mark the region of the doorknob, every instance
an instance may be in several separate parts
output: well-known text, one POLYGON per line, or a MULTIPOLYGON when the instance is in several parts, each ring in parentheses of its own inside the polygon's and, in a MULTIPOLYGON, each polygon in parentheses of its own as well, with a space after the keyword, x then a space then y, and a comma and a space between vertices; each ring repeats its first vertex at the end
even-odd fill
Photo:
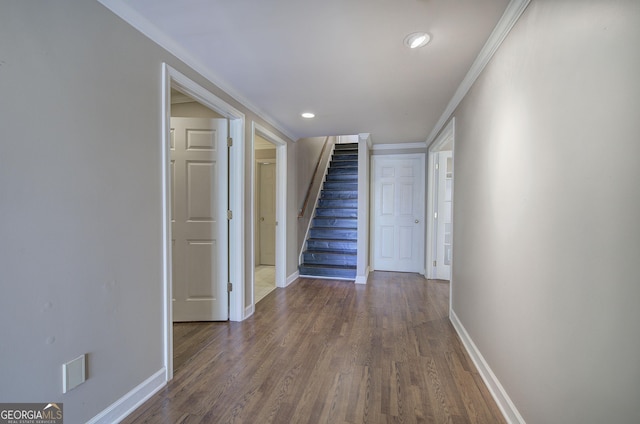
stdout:
POLYGON ((260 220, 262 222, 264 222, 265 218, 263 217, 261 217, 260 220))
POLYGON ((416 224, 420 222, 420 221, 416 219, 415 222, 416 224))

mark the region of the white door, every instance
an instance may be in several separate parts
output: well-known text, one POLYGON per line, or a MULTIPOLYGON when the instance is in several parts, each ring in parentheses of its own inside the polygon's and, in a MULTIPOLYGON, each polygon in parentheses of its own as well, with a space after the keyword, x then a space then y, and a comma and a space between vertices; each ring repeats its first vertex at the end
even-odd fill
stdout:
POLYGON ((424 172, 425 158, 423 154, 416 155, 403 155, 373 156, 372 176, 373 188, 373 269, 380 270, 425 273, 424 263, 425 229, 424 225, 425 183, 424 172))
POLYGON ((275 187, 276 171, 276 167, 275 163, 259 163, 259 191, 258 195, 259 209, 259 244, 260 248, 259 255, 259 265, 275 265, 275 229, 276 225, 275 210, 275 202, 276 192, 275 187))
POLYGON ((436 239, 435 278, 446 280, 450 280, 451 276, 452 244, 452 206, 453 202, 452 193, 453 171, 453 164, 452 151, 440 151, 438 154, 436 174, 437 172, 437 185, 436 214, 434 217, 436 232, 436 239))
POLYGON ((202 118, 171 118, 171 193, 173 280, 173 321, 223 321, 228 319, 227 267, 228 231, 226 212, 227 208, 227 120, 202 118))

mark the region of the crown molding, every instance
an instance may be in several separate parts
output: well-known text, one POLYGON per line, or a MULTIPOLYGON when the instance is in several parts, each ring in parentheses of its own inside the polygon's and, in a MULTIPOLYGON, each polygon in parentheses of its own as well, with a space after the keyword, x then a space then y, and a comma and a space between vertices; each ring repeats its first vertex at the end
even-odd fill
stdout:
POLYGON ((129 5, 123 0, 97 0, 101 4, 151 40, 163 48, 197 72, 209 81, 259 117, 291 140, 296 141, 297 139, 291 132, 276 120, 271 117, 258 107, 253 104, 230 85, 217 75, 207 66, 188 52, 179 44, 129 5))
POLYGON ((463 99, 495 53, 529 4, 530 0, 511 0, 502 16, 475 60, 439 119, 426 140, 426 144, 430 145, 463 99))
POLYGON ((378 144, 373 144, 372 150, 394 150, 403 149, 401 150, 408 149, 423 149, 427 147, 426 142, 416 142, 412 143, 378 144))

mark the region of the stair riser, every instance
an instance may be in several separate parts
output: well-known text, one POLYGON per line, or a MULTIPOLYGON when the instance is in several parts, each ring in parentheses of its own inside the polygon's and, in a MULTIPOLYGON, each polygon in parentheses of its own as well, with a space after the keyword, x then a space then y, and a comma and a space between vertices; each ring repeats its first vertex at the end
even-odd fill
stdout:
POLYGON ((328 182, 353 182, 357 183, 358 178, 357 174, 328 174, 326 178, 327 183, 328 182))
POLYGON ((346 240, 357 240, 357 230, 350 229, 328 228, 310 228, 310 237, 316 239, 323 239, 346 240))
POLYGON ((357 191, 339 190, 321 190, 321 199, 341 199, 350 200, 357 199, 358 195, 357 191))
POLYGON ((337 167, 352 167, 357 168, 358 164, 358 160, 332 160, 330 164, 330 168, 337 167))
POLYGON ((332 155, 332 162, 335 161, 358 161, 358 156, 357 152, 351 152, 345 151, 343 152, 337 152, 332 155))
POLYGON ((340 251, 344 253, 357 253, 357 241, 353 241, 335 240, 311 239, 307 241, 307 249, 317 251, 326 251, 333 252, 340 251))
POLYGON ((356 265, 357 259, 356 255, 350 254, 344 255, 327 253, 311 252, 305 252, 303 255, 304 264, 327 265, 354 266, 356 265))
POLYGON ((357 183, 342 182, 326 181, 323 186, 324 191, 325 190, 342 190, 355 191, 357 192, 358 187, 357 183))
POLYGON ((357 200, 351 200, 329 199, 324 199, 320 198, 318 205, 319 207, 328 208, 357 208, 357 200))
POLYGON ((358 143, 342 143, 338 144, 335 144, 335 148, 336 150, 351 149, 357 149, 358 147, 358 143))
POLYGON ((327 227, 344 228, 348 228, 352 229, 357 228, 357 219, 324 218, 320 217, 315 217, 313 220, 313 227, 327 227))
POLYGON ((326 268, 306 267, 302 264, 299 268, 300 275, 309 275, 327 277, 342 278, 351 280, 355 279, 356 273, 356 269, 336 269, 326 268))
POLYGON ((327 217, 350 218, 357 218, 357 209, 351 208, 352 209, 344 208, 316 208, 316 217, 327 217))
POLYGON ((352 167, 330 167, 328 171, 329 176, 330 175, 337 174, 344 174, 355 175, 357 178, 358 170, 359 169, 352 167))

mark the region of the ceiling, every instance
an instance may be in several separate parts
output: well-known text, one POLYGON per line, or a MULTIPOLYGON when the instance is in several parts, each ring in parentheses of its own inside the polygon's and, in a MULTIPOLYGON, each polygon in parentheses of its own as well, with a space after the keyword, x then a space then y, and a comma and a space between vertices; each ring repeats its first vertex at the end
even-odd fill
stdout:
MULTIPOLYGON (((161 35, 160 44, 172 46, 197 63, 215 83, 294 140, 304 137, 369 133, 374 144, 412 143, 425 141, 436 124, 508 5, 508 0, 239 0, 127 0, 130 24, 133 16, 154 30, 145 32, 161 35), (404 37, 417 30, 431 34, 431 42, 426 46, 412 51, 403 44, 404 37), (299 115, 305 111, 315 112, 315 119, 304 119, 299 115)), ((108 7, 117 0, 100 0, 108 7)))

